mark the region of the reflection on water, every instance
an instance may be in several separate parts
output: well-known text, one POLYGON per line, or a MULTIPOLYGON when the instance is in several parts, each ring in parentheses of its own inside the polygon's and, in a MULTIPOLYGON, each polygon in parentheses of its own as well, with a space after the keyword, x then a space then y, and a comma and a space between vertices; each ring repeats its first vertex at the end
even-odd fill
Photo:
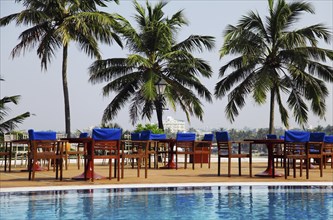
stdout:
POLYGON ((113 189, 68 190, 64 191, 32 192, 8 193, 0 193, 0 219, 7 219, 156 219, 160 220, 167 219, 246 219, 333 219, 333 186, 221 186, 219 187, 187 187, 153 188, 113 189))

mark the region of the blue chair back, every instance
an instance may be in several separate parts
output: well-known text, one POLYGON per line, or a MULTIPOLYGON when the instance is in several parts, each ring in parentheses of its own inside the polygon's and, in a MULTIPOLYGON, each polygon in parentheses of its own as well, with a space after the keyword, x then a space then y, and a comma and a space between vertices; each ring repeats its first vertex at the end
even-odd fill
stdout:
POLYGON ((285 131, 285 141, 288 142, 308 142, 310 139, 310 134, 309 132, 301 131, 285 131))
POLYGON ((216 141, 219 142, 226 142, 230 141, 230 137, 227 131, 223 131, 219 132, 216 132, 216 141))
POLYGON ((79 138, 85 138, 89 137, 89 134, 86 132, 82 132, 81 134, 80 132, 79 138))
POLYGON ((145 140, 143 141, 147 140, 151 140, 152 138, 151 139, 152 131, 148 130, 145 130, 141 132, 140 135, 140 140, 145 140))
POLYGON ((102 141, 111 140, 119 140, 121 139, 122 131, 121 129, 115 128, 104 128, 100 129, 93 129, 92 136, 93 139, 98 141, 99 140, 104 140, 102 141))
POLYGON ((131 133, 131 140, 138 141, 136 140, 140 140, 140 133, 131 133))
POLYGON ((176 140, 177 141, 195 141, 196 137, 196 134, 194 133, 177 133, 176 140))
POLYGON ((167 138, 166 135, 167 134, 151 134, 151 139, 154 140, 163 140, 167 138))
POLYGON ((280 139, 284 140, 285 138, 285 136, 284 135, 280 135, 279 138, 280 139))
MULTIPOLYGON (((333 135, 328 135, 330 136, 325 136, 324 141, 326 143, 333 143, 333 135)), ((332 159, 332 158, 331 157, 331 159, 332 159)))
POLYGON ((266 137, 266 139, 277 139, 277 135, 275 134, 267 134, 266 137))
POLYGON ((33 129, 29 129, 28 132, 29 136, 29 140, 54 140, 58 139, 56 137, 56 132, 50 131, 34 131, 33 129))
POLYGON ((205 141, 213 141, 214 135, 212 134, 205 134, 202 140, 205 141))
POLYGON ((308 141, 313 142, 324 142, 325 137, 325 133, 323 132, 311 132, 310 135, 310 140, 308 141))

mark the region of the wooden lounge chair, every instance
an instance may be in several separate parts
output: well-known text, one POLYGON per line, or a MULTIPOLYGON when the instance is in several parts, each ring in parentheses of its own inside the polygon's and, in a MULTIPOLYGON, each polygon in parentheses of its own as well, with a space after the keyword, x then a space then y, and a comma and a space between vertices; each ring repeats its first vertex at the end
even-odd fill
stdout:
POLYGON ((150 140, 141 140, 140 133, 132 133, 131 136, 131 140, 123 140, 121 146, 121 178, 124 178, 125 162, 126 161, 131 161, 131 165, 133 169, 134 168, 136 163, 137 173, 137 177, 140 177, 140 172, 142 161, 144 164, 145 174, 145 178, 147 178, 148 172, 148 160, 150 140))
MULTIPOLYGON (((186 170, 187 166, 187 162, 188 156, 189 155, 193 157, 195 154, 195 144, 196 134, 194 133, 177 133, 176 140, 176 147, 175 151, 176 159, 176 169, 178 169, 178 159, 179 155, 184 155, 184 167, 186 170)), ((195 164, 193 160, 192 162, 192 167, 193 171, 195 168, 195 164)))
POLYGON ((216 139, 218 147, 218 176, 222 175, 221 174, 221 158, 227 158, 228 160, 228 177, 232 176, 231 175, 231 162, 232 158, 234 158, 238 159, 238 173, 240 177, 241 175, 241 158, 249 158, 249 173, 251 178, 252 176, 252 143, 248 141, 231 141, 229 135, 227 131, 223 131, 219 132, 216 132, 216 139), (236 148, 234 151, 234 147, 236 148))
POLYGON ((30 149, 28 157, 28 162, 29 180, 35 180, 35 174, 39 166, 38 162, 44 161, 47 163, 48 171, 50 168, 50 166, 53 166, 53 170, 56 174, 56 179, 60 178, 62 181, 63 171, 63 161, 64 157, 63 153, 66 142, 62 141, 57 141, 56 136, 56 132, 52 132, 35 131, 31 129, 27 132, 29 133, 30 149))
MULTIPOLYGON (((114 175, 119 182, 120 178, 120 157, 121 159, 120 149, 122 130, 114 128, 104 128, 100 129, 93 129, 92 134, 92 152, 89 159, 92 160, 92 173, 94 173, 94 159, 104 159, 109 160, 109 179, 112 180, 112 164, 114 164, 114 175), (102 152, 104 153, 97 153, 102 152)), ((93 180, 95 178, 92 178, 92 182, 93 180)))
MULTIPOLYGON (((316 158, 322 161, 322 157, 323 141, 310 141, 310 132, 300 131, 285 131, 284 152, 284 159, 285 177, 286 180, 290 173, 290 163, 293 167, 293 177, 296 178, 296 168, 298 167, 300 170, 300 176, 302 176, 303 170, 305 164, 306 175, 306 179, 309 179, 310 161, 311 158, 316 158), (297 161, 299 161, 299 166, 296 165, 297 161)), ((320 166, 320 176, 322 176, 322 166, 320 166)), ((313 136, 311 140, 315 140, 313 136)))

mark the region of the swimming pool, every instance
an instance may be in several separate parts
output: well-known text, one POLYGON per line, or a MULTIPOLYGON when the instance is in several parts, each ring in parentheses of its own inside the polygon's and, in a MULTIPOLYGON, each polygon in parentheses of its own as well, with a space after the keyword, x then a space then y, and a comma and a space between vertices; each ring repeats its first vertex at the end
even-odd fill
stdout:
POLYGON ((125 188, 91 189, 59 190, 20 192, 0 192, 0 219, 108 219, 202 219, 206 220, 215 219, 333 219, 333 186, 255 186, 245 185, 243 186, 191 186, 144 188, 125 188))

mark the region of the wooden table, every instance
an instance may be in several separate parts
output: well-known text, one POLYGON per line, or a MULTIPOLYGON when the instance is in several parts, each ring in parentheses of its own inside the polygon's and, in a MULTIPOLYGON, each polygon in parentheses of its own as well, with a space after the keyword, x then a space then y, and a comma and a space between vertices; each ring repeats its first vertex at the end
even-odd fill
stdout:
POLYGON ((92 144, 92 138, 63 138, 60 140, 64 140, 69 142, 67 143, 74 143, 81 144, 84 148, 85 159, 84 160, 84 172, 78 176, 72 177, 72 179, 77 180, 97 179, 105 179, 107 178, 95 172, 93 172, 93 164, 94 162, 91 156, 94 150, 92 144))
POLYGON ((279 144, 283 144, 285 140, 281 139, 246 139, 243 141, 248 141, 252 142, 252 144, 265 144, 268 150, 268 162, 266 170, 261 172, 261 173, 256 174, 255 176, 262 177, 281 177, 284 175, 278 172, 275 172, 274 167, 274 157, 273 153, 274 145, 279 144), (274 172, 274 176, 273 174, 274 172))

